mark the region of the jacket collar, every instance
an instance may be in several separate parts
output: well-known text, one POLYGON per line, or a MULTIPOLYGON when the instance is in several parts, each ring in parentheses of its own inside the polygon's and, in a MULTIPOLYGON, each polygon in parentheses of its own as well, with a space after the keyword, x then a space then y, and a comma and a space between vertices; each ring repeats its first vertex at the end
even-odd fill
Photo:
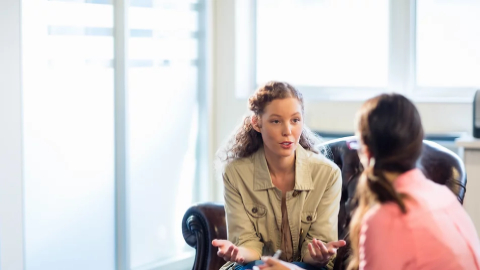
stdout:
MULTIPOLYGON (((295 181, 294 190, 313 190, 313 183, 311 175, 310 168, 308 162, 308 152, 299 144, 296 149, 295 154, 295 181)), ((261 190, 273 188, 275 187, 272 182, 269 171, 267 163, 263 146, 253 155, 254 161, 254 190, 261 190)))

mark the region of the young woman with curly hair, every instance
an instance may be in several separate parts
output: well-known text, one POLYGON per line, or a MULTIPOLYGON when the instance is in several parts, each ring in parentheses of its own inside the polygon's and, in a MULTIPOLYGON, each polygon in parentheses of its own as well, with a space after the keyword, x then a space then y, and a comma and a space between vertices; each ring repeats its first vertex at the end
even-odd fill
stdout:
POLYGON ((337 241, 337 223, 342 182, 340 170, 335 164, 319 153, 317 137, 304 125, 304 103, 301 93, 288 83, 274 81, 266 84, 258 89, 250 98, 248 103, 251 114, 245 118, 243 124, 232 138, 228 147, 222 151, 226 164, 223 170, 224 194, 228 236, 228 240, 215 240, 211 243, 218 248, 218 255, 228 262, 222 269, 250 269, 264 256, 272 255, 278 249, 282 250, 281 259, 290 262, 294 262, 306 269, 317 269, 331 265, 337 249, 346 244, 343 240, 337 241))

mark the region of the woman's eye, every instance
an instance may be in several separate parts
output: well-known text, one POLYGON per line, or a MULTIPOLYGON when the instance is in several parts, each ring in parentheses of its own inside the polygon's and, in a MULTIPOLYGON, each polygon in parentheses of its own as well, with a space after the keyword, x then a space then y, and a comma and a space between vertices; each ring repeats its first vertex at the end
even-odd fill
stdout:
POLYGON ((276 124, 281 122, 278 120, 272 120, 271 122, 276 124))
POLYGON ((293 122, 296 123, 301 121, 301 120, 297 118, 298 119, 294 119, 293 122))

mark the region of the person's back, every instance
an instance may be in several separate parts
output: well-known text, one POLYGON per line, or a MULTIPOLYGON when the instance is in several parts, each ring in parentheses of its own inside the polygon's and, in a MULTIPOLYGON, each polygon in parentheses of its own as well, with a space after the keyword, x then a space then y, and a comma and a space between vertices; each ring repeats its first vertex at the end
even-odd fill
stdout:
POLYGON ((363 221, 360 239, 360 257, 363 258, 359 269, 480 269, 480 245, 478 237, 472 222, 463 208, 449 189, 425 178, 419 169, 414 169, 399 176, 395 181, 394 186, 398 193, 406 194, 405 203, 407 211, 403 214, 397 204, 393 203, 382 204, 369 210, 363 221))

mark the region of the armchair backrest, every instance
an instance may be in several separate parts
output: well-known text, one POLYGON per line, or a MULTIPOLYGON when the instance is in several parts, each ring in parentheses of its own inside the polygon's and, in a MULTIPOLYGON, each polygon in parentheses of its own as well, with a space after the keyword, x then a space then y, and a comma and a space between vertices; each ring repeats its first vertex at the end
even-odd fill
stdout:
MULTIPOLYGON (((425 174, 427 178, 437 183, 445 185, 456 195, 460 203, 463 203, 466 190, 466 174, 463 162, 455 153, 436 143, 430 141, 424 140, 422 153, 417 163, 417 167, 425 174)), ((356 150, 349 149, 347 142, 354 137, 345 137, 325 143, 326 156, 333 160, 341 169, 343 182, 338 225, 339 238, 343 238, 347 233, 349 223, 351 215, 351 203, 354 195, 358 180, 362 170, 356 150)))

